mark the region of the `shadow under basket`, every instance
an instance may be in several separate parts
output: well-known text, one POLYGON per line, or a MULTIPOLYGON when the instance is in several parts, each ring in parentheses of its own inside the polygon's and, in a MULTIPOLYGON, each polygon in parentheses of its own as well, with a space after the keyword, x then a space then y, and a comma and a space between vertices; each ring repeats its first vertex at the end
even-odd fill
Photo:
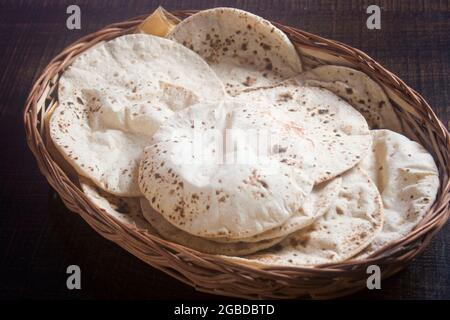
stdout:
MULTIPOLYGON (((301 55, 306 69, 323 64, 333 64, 349 66, 364 72, 383 86, 401 120, 405 135, 421 143, 433 155, 439 169, 441 186, 434 204, 417 227, 411 233, 366 259, 313 267, 274 267, 259 269, 236 262, 228 261, 219 256, 201 253, 124 224, 106 214, 88 200, 71 174, 69 169, 64 167, 50 150, 45 121, 57 104, 57 85, 59 76, 77 55, 101 41, 111 39, 131 32, 146 16, 142 16, 108 26, 79 40, 65 49, 53 59, 34 83, 25 105, 24 120, 28 144, 37 160, 40 170, 70 210, 76 212, 93 228, 104 237, 114 242, 148 264, 201 291, 221 295, 248 298, 284 298, 307 297, 319 299, 338 297, 366 288, 366 268, 374 263, 380 267, 383 278, 389 277, 402 269, 426 248, 433 237, 446 222, 449 216, 450 185, 449 181, 450 169, 450 134, 423 98, 396 76, 384 68, 364 53, 347 45, 320 37, 291 27, 275 24, 289 36, 301 55)), ((194 11, 179 11, 172 14, 182 19, 194 13, 194 11)))

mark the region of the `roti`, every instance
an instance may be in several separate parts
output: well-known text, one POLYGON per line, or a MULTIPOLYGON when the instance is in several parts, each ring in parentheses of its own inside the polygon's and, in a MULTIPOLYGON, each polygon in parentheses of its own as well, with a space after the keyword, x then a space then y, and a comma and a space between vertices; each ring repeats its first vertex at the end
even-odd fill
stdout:
POLYGON ((235 256, 239 256, 254 253, 260 250, 271 247, 282 240, 282 237, 263 240, 261 241, 248 243, 244 242, 224 243, 218 243, 205 238, 192 235, 177 228, 171 224, 162 216, 151 207, 148 200, 144 198, 141 198, 141 205, 144 216, 147 220, 164 239, 180 244, 201 252, 212 254, 217 254, 235 256))
POLYGON ((158 213, 152 209, 145 198, 125 197, 121 197, 105 192, 84 178, 80 178, 80 183, 83 191, 90 200, 106 214, 129 226, 160 236, 169 241, 177 243, 205 253, 238 256, 253 253, 272 246, 283 239, 277 238, 251 243, 243 243, 221 244, 188 234, 174 227, 169 223, 158 213))
POLYGON ((341 183, 342 179, 338 177, 329 181, 320 184, 315 186, 312 192, 308 195, 299 211, 295 213, 282 225, 252 237, 239 239, 237 240, 225 238, 211 238, 213 241, 226 243, 231 242, 253 242, 280 237, 284 237, 294 232, 304 228, 312 224, 329 210, 338 194, 341 188, 341 183))
POLYGON ((108 193, 96 186, 86 178, 80 177, 80 184, 83 192, 92 202, 95 205, 106 214, 111 216, 125 224, 142 230, 146 230, 152 233, 156 232, 145 219, 141 211, 139 198, 131 197, 119 197, 108 193))
POLYGON ((230 258, 230 259, 260 267, 289 266, 312 266, 345 261, 367 247, 380 232, 383 224, 383 211, 380 194, 368 175, 361 168, 357 167, 342 175, 342 186, 335 203, 329 211, 315 223, 308 228, 295 232, 273 247, 263 251, 241 258, 230 258))
POLYGON ((142 191, 152 207, 163 215, 167 220, 178 228, 195 235, 204 237, 238 239, 251 237, 282 225, 295 213, 305 215, 300 210, 305 199, 312 192, 313 182, 307 174, 314 164, 310 151, 313 145, 308 139, 304 139, 296 126, 274 118, 273 114, 261 108, 250 108, 245 105, 237 105, 235 100, 225 101, 221 106, 200 104, 179 112, 164 124, 153 137, 154 144, 146 148, 141 162, 139 183, 142 191), (280 147, 283 154, 297 154, 297 167, 287 162, 280 155, 280 147), (299 170, 299 164, 304 165, 303 170, 299 170))
POLYGON ((173 41, 145 34, 123 35, 108 42, 102 42, 76 57, 74 61, 65 71, 59 81, 58 98, 59 104, 50 119, 50 135, 57 149, 79 174, 92 180, 96 185, 110 193, 125 196, 137 196, 141 194, 137 183, 138 167, 143 148, 148 145, 151 137, 158 127, 175 112, 203 100, 221 100, 226 93, 220 81, 209 67, 198 55, 173 41))
POLYGON ((229 94, 234 95, 243 90, 256 87, 271 85, 296 75, 302 71, 300 59, 294 46, 285 34, 268 21, 256 15, 235 8, 216 8, 201 11, 187 18, 180 23, 169 33, 168 38, 176 41, 196 52, 205 59, 223 82, 229 94))
MULTIPOLYGON (((247 105, 254 110, 263 108, 272 110, 271 112, 279 115, 294 126, 298 128, 303 138, 308 140, 314 145, 308 152, 314 157, 312 175, 316 184, 331 179, 353 167, 364 158, 369 151, 371 143, 370 133, 366 120, 358 111, 342 99, 328 90, 316 87, 304 87, 293 81, 287 81, 269 88, 261 88, 240 94, 237 98, 242 101, 246 101, 247 105)), ((297 152, 280 154, 283 160, 305 170, 304 165, 299 161, 298 156, 306 152, 298 148, 297 152)))
POLYGON ((357 258, 362 259, 391 243, 402 238, 412 231, 417 224, 421 221, 434 202, 439 188, 439 177, 438 170, 433 158, 426 149, 419 144, 399 134, 389 130, 372 130, 373 141, 372 152, 364 159, 360 165, 368 173, 377 186, 382 198, 385 216, 384 226, 381 232, 367 248, 357 258))
POLYGON ((297 80, 307 85, 322 87, 331 91, 347 101, 359 111, 366 119, 371 129, 378 129, 385 128, 400 132, 402 129, 401 123, 395 111, 386 94, 380 85, 363 72, 348 67, 333 65, 325 65, 310 70, 300 75, 297 80))

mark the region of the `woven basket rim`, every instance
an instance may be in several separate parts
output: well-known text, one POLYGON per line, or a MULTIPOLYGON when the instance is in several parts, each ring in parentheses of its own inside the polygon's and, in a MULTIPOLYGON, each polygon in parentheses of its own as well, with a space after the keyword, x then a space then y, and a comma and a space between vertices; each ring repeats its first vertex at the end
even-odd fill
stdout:
MULTIPOLYGON (((342 43, 324 38, 301 30, 273 22, 278 27, 284 31, 296 45, 302 45, 338 56, 358 64, 359 69, 363 71, 379 82, 392 87, 393 91, 414 107, 414 111, 422 117, 418 120, 428 133, 435 147, 432 151, 440 170, 441 185, 438 196, 427 217, 407 236, 393 243, 366 259, 356 261, 350 260, 343 262, 310 267, 298 267, 276 266, 260 268, 252 266, 215 255, 202 253, 137 229, 121 222, 103 212, 92 203, 54 160, 47 149, 44 136, 44 117, 49 108, 42 101, 47 99, 57 86, 57 78, 74 57, 99 41, 128 33, 148 15, 141 15, 125 21, 109 25, 74 42, 53 58, 35 81, 25 104, 24 115, 27 142, 38 162, 40 170, 70 210, 78 212, 87 223, 103 236, 115 242, 142 260, 180 280, 202 291, 247 297, 254 295, 241 290, 243 295, 227 291, 223 292, 217 287, 207 285, 204 279, 195 278, 198 274, 207 273, 213 270, 219 274, 229 274, 235 270, 235 277, 259 278, 289 283, 304 275, 328 280, 335 277, 355 277, 355 283, 345 283, 349 289, 356 289, 354 285, 359 283, 367 265, 374 264, 393 266, 385 271, 385 277, 398 271, 426 247, 434 235, 445 223, 449 217, 450 183, 450 172, 449 157, 450 135, 448 131, 422 96, 408 86, 399 78, 363 52, 342 43), (135 244, 154 250, 152 260, 136 253, 135 244), (155 261, 154 256, 170 261, 173 265, 166 266, 155 261), (109 234, 102 224, 109 226, 120 238, 109 234), (171 269, 179 271, 177 262, 185 274, 181 276, 171 269), (188 262, 195 266, 193 270, 188 269, 188 262), (202 282, 202 286, 197 286, 197 282, 202 282), (440 150, 443 145, 446 149, 440 150)), ((313 289, 315 297, 328 296, 339 291, 337 286, 332 291, 313 289)), ((172 12, 176 17, 183 18, 198 11, 192 9, 172 12)))

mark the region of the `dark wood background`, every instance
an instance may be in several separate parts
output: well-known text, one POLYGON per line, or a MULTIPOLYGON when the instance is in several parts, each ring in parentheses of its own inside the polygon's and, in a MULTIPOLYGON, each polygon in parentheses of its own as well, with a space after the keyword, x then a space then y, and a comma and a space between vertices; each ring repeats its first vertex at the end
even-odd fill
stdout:
MULTIPOLYGON (((53 56, 76 39, 105 25, 153 11, 160 3, 168 9, 198 9, 219 6, 232 6, 242 8, 267 18, 349 44, 364 51, 402 78, 425 97, 446 125, 450 115, 450 1, 444 1, 302 1, 206 1, 101 0, 97 1, 79 0, 58 1, 2 0, 0 4, 0 271, 0 298, 60 299, 75 298, 95 299, 99 298, 184 299, 217 298, 211 295, 200 293, 141 262, 117 246, 98 235, 77 215, 67 210, 39 172, 32 155, 26 147, 22 118, 22 109, 29 90, 35 78, 53 56), (65 28, 66 9, 69 4, 79 4, 82 14, 82 30, 72 31, 65 28), (66 267, 72 264, 80 265, 82 272, 82 290, 66 290, 66 267), (381 30, 368 30, 365 26, 367 15, 365 11, 368 4, 379 4, 382 8, 381 30)), ((450 299, 450 224, 447 224, 424 253, 405 270, 382 283, 382 290, 360 292, 351 298, 450 299)))

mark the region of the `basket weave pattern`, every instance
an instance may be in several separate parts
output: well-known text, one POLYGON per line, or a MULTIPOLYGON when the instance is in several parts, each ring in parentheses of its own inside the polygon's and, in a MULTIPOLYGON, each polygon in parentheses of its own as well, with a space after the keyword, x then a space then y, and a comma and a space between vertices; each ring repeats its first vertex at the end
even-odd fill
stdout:
MULTIPOLYGON (((317 267, 273 267, 262 270, 227 261, 220 257, 199 252, 164 240, 158 237, 119 222, 93 205, 84 195, 76 181, 72 181, 51 156, 46 146, 44 119, 49 110, 57 105, 57 84, 60 74, 72 61, 74 57, 101 41, 111 39, 129 32, 146 17, 142 16, 123 22, 114 24, 82 38, 64 50, 52 60, 35 82, 27 99, 24 112, 24 120, 28 145, 36 158, 40 170, 70 210, 78 213, 93 228, 104 237, 116 243, 140 259, 154 267, 203 292, 246 298, 289 298, 298 297, 331 298, 348 294, 366 287, 366 269, 368 265, 375 264, 381 267, 383 279, 399 271, 426 248, 433 237, 445 223, 449 217, 450 185, 450 135, 425 100, 396 76, 362 52, 347 45, 275 23, 277 27, 283 30, 298 47, 324 53, 345 60, 347 64, 366 73, 404 101, 401 105, 393 102, 405 128, 432 153, 439 168, 441 185, 436 202, 418 226, 409 235, 378 252, 370 258, 360 261, 350 261, 317 267)), ((173 12, 178 18, 185 18, 195 11, 173 12)))

